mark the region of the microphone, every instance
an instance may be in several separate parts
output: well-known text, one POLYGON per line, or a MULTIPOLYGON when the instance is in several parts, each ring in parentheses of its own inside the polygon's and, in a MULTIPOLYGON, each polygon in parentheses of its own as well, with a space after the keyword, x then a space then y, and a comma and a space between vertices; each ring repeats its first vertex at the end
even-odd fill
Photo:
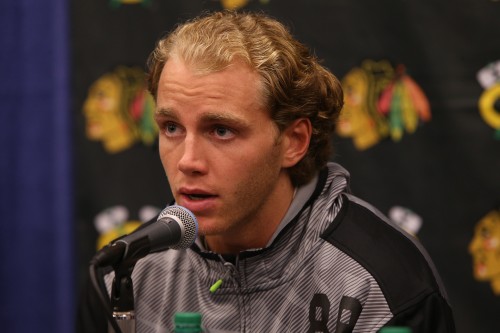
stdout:
POLYGON ((159 214, 157 221, 115 240, 99 251, 93 258, 90 263, 98 267, 113 266, 128 261, 133 263, 149 254, 149 253, 162 251, 168 249, 185 249, 191 246, 197 237, 198 225, 196 218, 192 212, 181 206, 174 205, 166 208, 159 214))

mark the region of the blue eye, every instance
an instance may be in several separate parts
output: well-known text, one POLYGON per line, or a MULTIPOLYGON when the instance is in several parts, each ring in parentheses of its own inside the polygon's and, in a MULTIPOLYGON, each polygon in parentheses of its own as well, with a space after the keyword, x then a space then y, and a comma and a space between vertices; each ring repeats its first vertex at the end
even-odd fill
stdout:
POLYGON ((219 127, 218 129, 217 127, 215 131, 218 136, 225 136, 229 131, 228 129, 223 127, 219 127))
POLYGON ((168 123, 167 123, 163 126, 164 130, 163 129, 164 134, 168 137, 176 137, 182 134, 181 128, 178 124, 170 122, 168 123))
POLYGON ((235 135, 235 133, 230 129, 226 127, 222 126, 218 126, 213 129, 213 135, 220 139, 227 140, 232 139, 235 135))
POLYGON ((165 126, 165 131, 168 133, 174 133, 177 129, 177 125, 173 124, 174 123, 170 123, 165 126))

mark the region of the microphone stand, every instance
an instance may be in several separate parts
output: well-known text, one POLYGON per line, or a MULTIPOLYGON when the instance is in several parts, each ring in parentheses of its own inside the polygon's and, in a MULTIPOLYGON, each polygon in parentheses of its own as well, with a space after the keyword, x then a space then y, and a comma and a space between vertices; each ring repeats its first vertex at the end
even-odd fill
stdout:
MULTIPOLYGON (((133 282, 131 276, 134 268, 137 261, 145 256, 149 253, 149 244, 146 236, 145 237, 130 245, 126 252, 130 255, 124 255, 124 260, 115 262, 112 266, 115 272, 115 276, 112 283, 111 300, 111 305, 113 318, 120 329, 122 333, 136 333, 135 320, 133 282)), ((114 333, 114 328, 109 326, 108 331, 114 333)))
MULTIPOLYGON (((118 267, 114 267, 115 271, 115 276, 112 285, 111 300, 112 316, 122 333, 135 333, 135 315, 134 306, 133 283, 131 276, 134 266, 120 264, 118 267)), ((114 333, 114 328, 110 327, 108 329, 109 333, 114 333)))

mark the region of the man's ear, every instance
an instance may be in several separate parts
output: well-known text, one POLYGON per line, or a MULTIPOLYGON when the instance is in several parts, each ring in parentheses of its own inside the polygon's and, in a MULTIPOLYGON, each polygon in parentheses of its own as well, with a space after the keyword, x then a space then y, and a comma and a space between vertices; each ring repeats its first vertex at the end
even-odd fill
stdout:
POLYGON ((306 154, 308 150, 312 133, 312 126, 310 120, 307 118, 300 118, 291 123, 283 133, 283 160, 282 167, 286 168, 291 167, 298 163, 306 154))

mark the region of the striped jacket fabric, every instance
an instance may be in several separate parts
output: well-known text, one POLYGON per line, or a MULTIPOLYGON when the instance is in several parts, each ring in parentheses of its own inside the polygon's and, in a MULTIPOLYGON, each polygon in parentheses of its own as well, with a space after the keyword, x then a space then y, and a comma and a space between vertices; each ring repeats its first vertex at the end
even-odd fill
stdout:
MULTIPOLYGON (((284 221, 267 247, 243 252, 236 257, 222 256, 205 250, 199 241, 187 250, 172 250, 151 254, 138 262, 133 271, 134 294, 137 332, 172 332, 172 318, 176 312, 201 312, 205 332, 376 332, 384 326, 409 326, 413 332, 455 332, 452 314, 444 288, 429 256, 416 239, 398 228, 375 208, 348 192, 348 172, 338 164, 330 163, 317 176, 306 198, 294 200, 295 213, 284 221), (220 278, 223 284, 213 293, 209 289, 220 278)), ((113 273, 105 276, 109 292, 113 273)), ((82 317, 88 320, 88 313, 82 317)))

